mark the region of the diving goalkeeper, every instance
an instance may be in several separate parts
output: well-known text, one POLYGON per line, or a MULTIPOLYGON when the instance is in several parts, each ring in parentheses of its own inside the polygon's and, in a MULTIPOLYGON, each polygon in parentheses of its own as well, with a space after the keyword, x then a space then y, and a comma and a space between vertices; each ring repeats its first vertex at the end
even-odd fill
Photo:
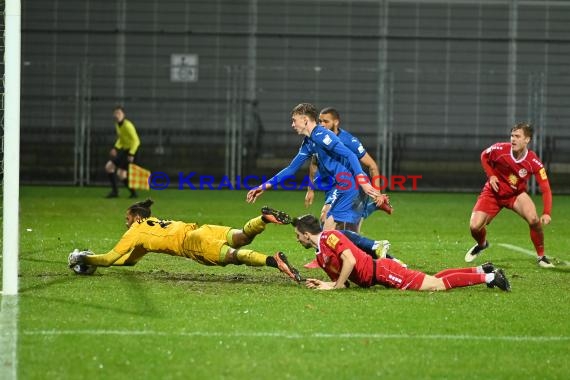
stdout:
POLYGON ((126 225, 128 229, 112 250, 105 254, 94 255, 87 251, 80 252, 76 251, 71 253, 68 258, 68 264, 70 268, 80 265, 84 265, 100 267, 119 266, 133 266, 145 255, 150 252, 154 252, 189 258, 205 265, 216 266, 225 266, 229 264, 255 266, 268 266, 277 268, 295 281, 300 282, 301 278, 299 272, 289 264, 287 258, 283 252, 277 252, 272 257, 253 250, 241 248, 252 242, 254 238, 265 230, 267 224, 289 224, 291 220, 290 216, 284 212, 265 207, 260 210, 263 214, 250 220, 240 229, 235 229, 231 227, 205 224, 200 226, 195 223, 187 223, 180 221, 164 220, 151 216, 151 210, 152 200, 148 199, 144 201, 135 203, 126 210, 126 225))

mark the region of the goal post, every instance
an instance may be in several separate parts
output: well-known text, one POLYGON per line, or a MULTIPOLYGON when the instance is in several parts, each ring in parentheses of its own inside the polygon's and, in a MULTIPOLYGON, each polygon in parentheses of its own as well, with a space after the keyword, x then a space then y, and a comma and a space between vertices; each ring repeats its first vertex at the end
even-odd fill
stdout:
POLYGON ((20 92, 21 36, 21 0, 10 0, 5 2, 4 15, 5 19, 4 42, 5 49, 4 54, 4 89, 3 98, 4 114, 3 137, 3 168, 3 182, 2 186, 3 196, 2 216, 3 224, 2 241, 3 245, 2 254, 2 295, 18 295, 19 222, 19 176, 20 158, 19 154, 20 148, 20 92))

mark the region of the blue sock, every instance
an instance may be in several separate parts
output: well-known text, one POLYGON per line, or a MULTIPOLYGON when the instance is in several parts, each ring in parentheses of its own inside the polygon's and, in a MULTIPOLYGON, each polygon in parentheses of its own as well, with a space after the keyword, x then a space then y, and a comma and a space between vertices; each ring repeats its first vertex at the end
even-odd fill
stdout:
POLYGON ((352 243, 368 254, 375 258, 377 257, 376 253, 374 249, 375 241, 371 239, 362 236, 352 231, 346 230, 339 231, 344 234, 352 243))
POLYGON ((363 218, 366 218, 373 213, 378 210, 378 209, 375 203, 371 201, 368 203, 367 203, 366 207, 362 215, 363 218))

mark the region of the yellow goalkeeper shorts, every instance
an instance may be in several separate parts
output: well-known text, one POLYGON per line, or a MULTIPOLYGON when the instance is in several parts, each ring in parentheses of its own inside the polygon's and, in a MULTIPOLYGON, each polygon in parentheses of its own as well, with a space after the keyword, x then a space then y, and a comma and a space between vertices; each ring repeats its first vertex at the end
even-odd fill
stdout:
POLYGON ((185 256, 205 265, 221 265, 221 255, 226 253, 227 246, 231 244, 231 227, 204 224, 195 230, 187 232, 183 243, 184 255, 185 256))

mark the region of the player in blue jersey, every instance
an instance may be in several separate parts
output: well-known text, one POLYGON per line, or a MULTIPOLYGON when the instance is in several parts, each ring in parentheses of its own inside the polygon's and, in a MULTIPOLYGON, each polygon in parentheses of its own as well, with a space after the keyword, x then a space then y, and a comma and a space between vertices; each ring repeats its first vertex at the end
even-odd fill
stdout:
POLYGON ((267 190, 277 186, 294 175, 302 165, 314 155, 317 157, 319 172, 332 180, 331 186, 338 190, 332 202, 326 218, 332 217, 338 229, 352 229, 359 223, 361 215, 353 205, 358 202, 359 188, 375 200, 381 195, 379 191, 373 188, 362 168, 356 155, 342 143, 335 134, 317 123, 318 113, 314 105, 307 103, 302 103, 293 108, 291 113, 293 129, 299 134, 305 136, 299 151, 290 164, 270 179, 259 186, 250 190, 246 198, 247 202, 252 203, 267 190))
MULTIPOLYGON (((339 137, 340 141, 356 155, 363 167, 368 168, 369 176, 373 181, 375 188, 380 189, 381 184, 378 166, 374 160, 368 153, 358 138, 357 138, 345 130, 340 128, 340 116, 337 110, 331 107, 327 107, 321 110, 319 117, 319 124, 334 132, 339 137)), ((392 208, 386 195, 378 199, 378 202, 373 202, 368 195, 361 193, 358 207, 363 219, 379 208, 389 214, 392 214, 392 208)), ((321 221, 324 230, 332 229, 336 228, 331 223, 331 218, 327 219, 326 218, 332 199, 334 199, 336 189, 332 188, 326 190, 325 197, 325 203, 321 211, 321 221)), ((317 161, 314 156, 309 169, 309 176, 313 184, 317 183, 328 183, 330 180, 324 177, 318 172, 317 161)), ((314 199, 314 188, 319 186, 308 186, 305 198, 305 207, 311 205, 314 199)), ((355 232, 359 232, 359 224, 355 232)))

